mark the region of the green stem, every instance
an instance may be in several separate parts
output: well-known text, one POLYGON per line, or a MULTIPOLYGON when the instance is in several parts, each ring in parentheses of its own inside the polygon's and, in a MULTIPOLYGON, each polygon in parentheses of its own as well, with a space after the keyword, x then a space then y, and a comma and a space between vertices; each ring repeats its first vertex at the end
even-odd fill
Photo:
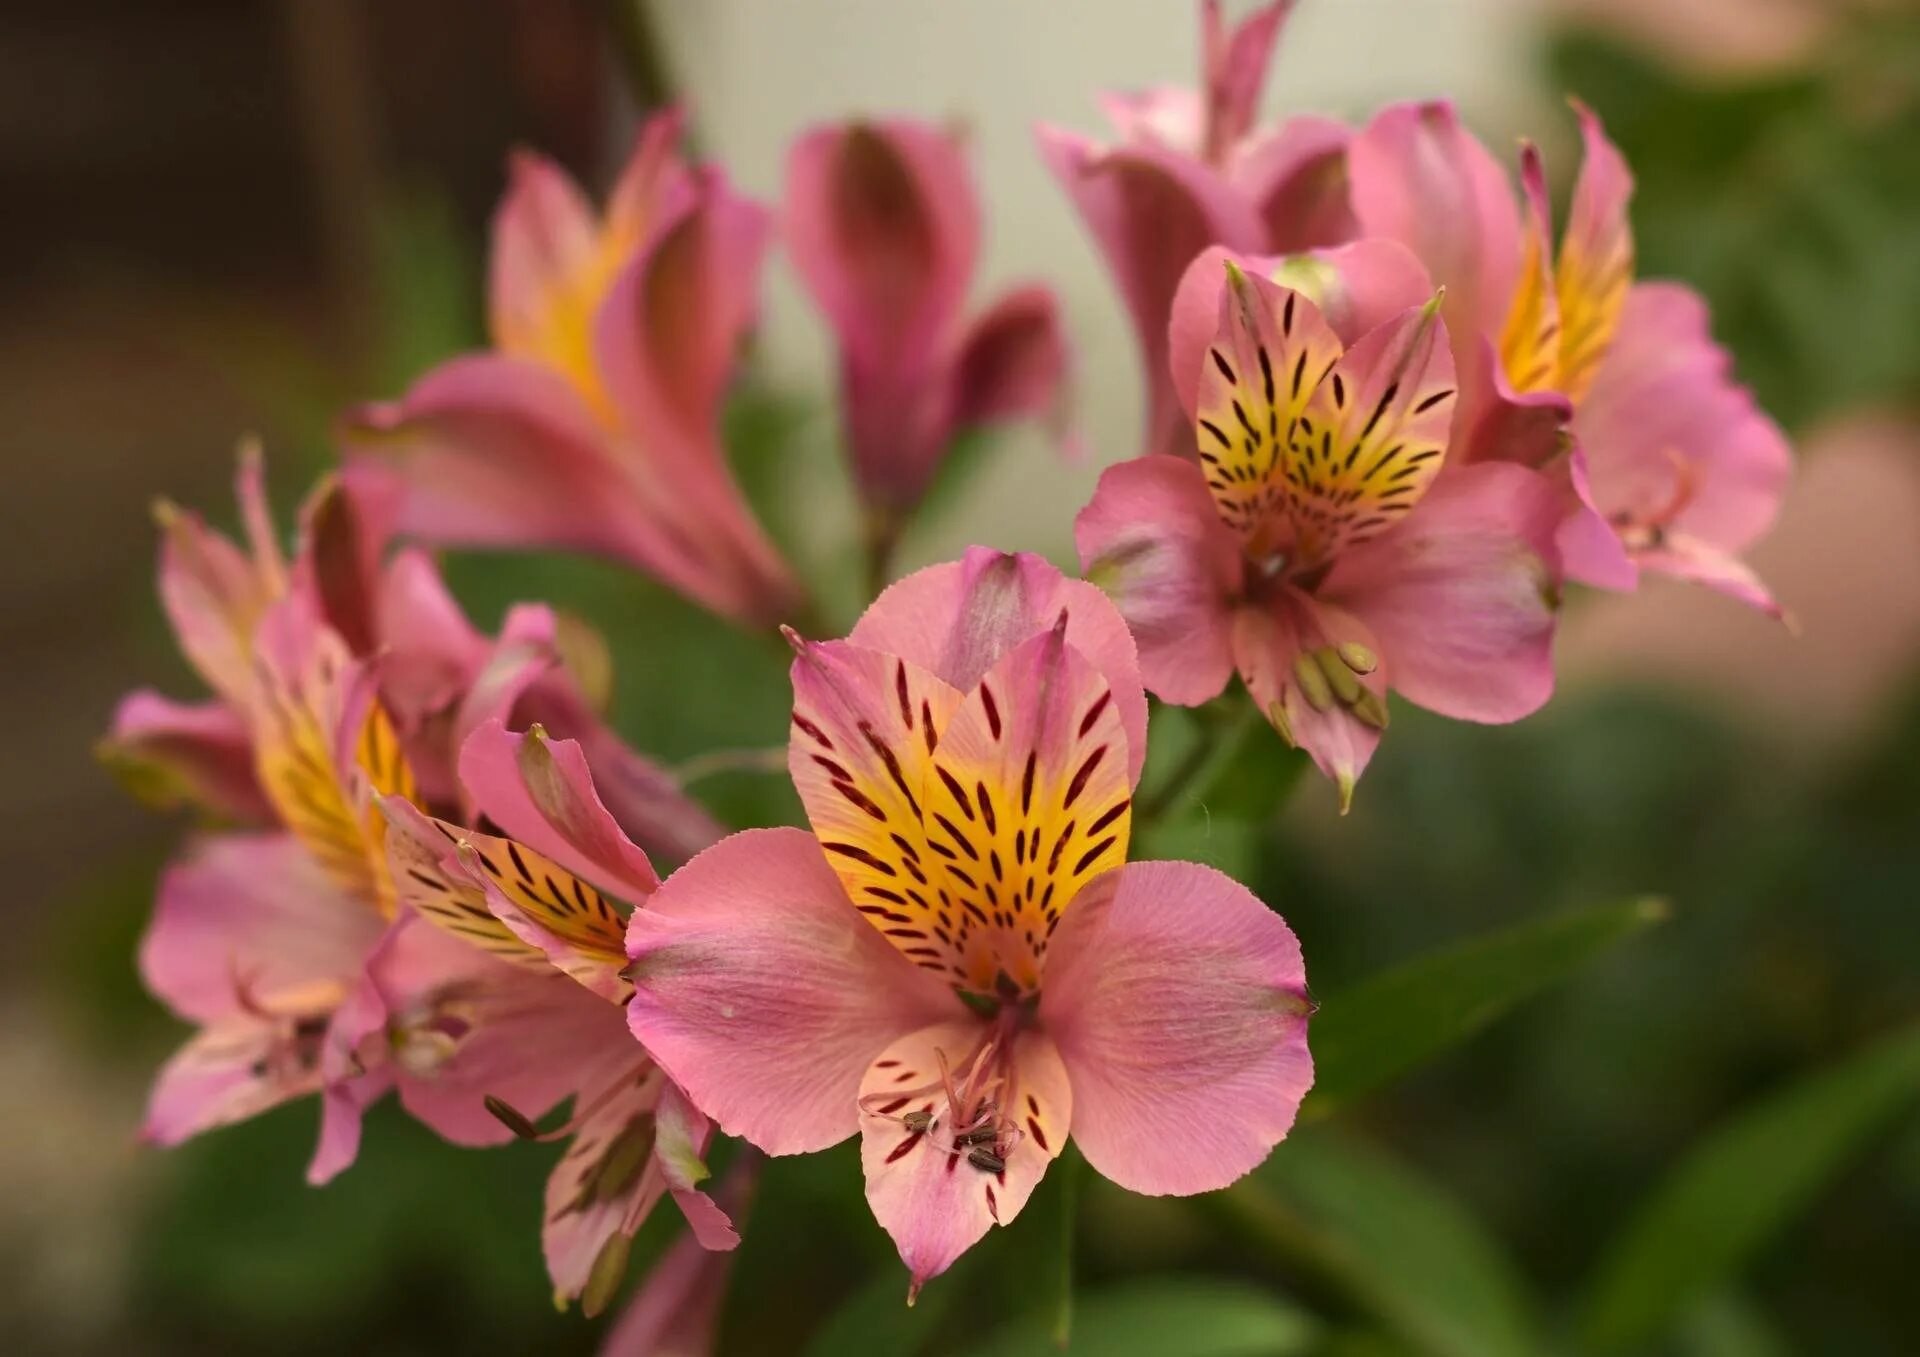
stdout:
POLYGON ((1137 798, 1134 810, 1135 830, 1153 824, 1183 806, 1196 787, 1207 785, 1211 773, 1232 757, 1239 744, 1263 719, 1251 705, 1244 704, 1237 717, 1224 719, 1210 714, 1207 708, 1200 709, 1202 728, 1194 743, 1185 753, 1178 764, 1147 794, 1137 798))

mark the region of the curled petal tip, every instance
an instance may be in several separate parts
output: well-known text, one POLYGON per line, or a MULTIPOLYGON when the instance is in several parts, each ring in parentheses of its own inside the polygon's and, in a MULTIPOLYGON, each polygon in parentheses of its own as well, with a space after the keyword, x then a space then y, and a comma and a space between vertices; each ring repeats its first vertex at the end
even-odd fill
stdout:
POLYGON ((526 732, 527 737, 537 742, 544 742, 549 738, 549 734, 542 723, 534 722, 528 728, 526 732))
POLYGON ((1434 295, 1423 309, 1422 319, 1430 319, 1439 312, 1444 304, 1446 296, 1446 287, 1442 285, 1437 287, 1434 295))
POLYGON ((1350 812, 1356 787, 1356 779, 1351 772, 1343 771, 1336 778, 1340 804, 1339 813, 1344 817, 1350 812))
POLYGON ((782 623, 779 629, 780 633, 796 653, 805 655, 811 643, 793 627, 782 623))
POLYGON ((165 497, 157 497, 150 503, 150 513, 156 525, 163 531, 171 531, 183 518, 184 512, 176 503, 165 497))

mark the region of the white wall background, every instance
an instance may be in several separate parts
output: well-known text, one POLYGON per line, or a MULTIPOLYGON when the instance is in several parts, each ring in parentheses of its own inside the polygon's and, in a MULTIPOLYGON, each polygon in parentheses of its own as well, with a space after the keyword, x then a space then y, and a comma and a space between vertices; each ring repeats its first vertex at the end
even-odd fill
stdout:
MULTIPOLYGON (((700 143, 751 193, 776 199, 787 139, 812 122, 898 112, 957 122, 969 129, 985 215, 985 249, 974 298, 1023 277, 1043 277, 1062 295, 1079 363, 1077 413, 1092 456, 1086 466, 1065 467, 1035 433, 1011 435, 959 505, 909 543, 913 558, 944 555, 973 540, 1069 555, 1072 514, 1089 494, 1098 467, 1137 450, 1141 394, 1131 330, 1088 238, 1036 153, 1031 127, 1040 120, 1103 136, 1096 92, 1194 81, 1198 69, 1196 4, 1182 0, 654 0, 653 11, 674 79, 689 106, 700 143)), ((1384 100, 1449 93, 1485 134, 1519 126, 1524 112, 1545 109, 1535 125, 1562 122, 1531 88, 1535 66, 1527 0, 1302 0, 1281 41, 1267 93, 1267 116, 1311 110, 1359 120, 1384 100)), ((776 262, 766 290, 762 340, 767 371, 790 389, 830 391, 832 345, 781 260, 776 262)), ((1230 16, 1248 11, 1248 0, 1227 0, 1230 16)), ((821 486, 823 511, 838 493, 821 486)))

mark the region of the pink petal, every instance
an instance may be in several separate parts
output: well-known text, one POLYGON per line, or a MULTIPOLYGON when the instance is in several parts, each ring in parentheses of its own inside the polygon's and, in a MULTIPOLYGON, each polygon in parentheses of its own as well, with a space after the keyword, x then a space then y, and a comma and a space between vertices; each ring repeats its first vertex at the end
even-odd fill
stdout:
POLYGON ((537 972, 497 958, 416 916, 401 921, 368 961, 368 974, 384 1008, 400 1100, 411 1114, 457 1145, 481 1146, 506 1143, 513 1134, 483 1106, 486 1096, 496 1096, 530 1119, 539 1120, 566 1098, 611 1078, 613 1064, 632 1061, 633 1053, 619 1007, 593 995, 559 972, 537 972))
POLYGON ((1062 1151, 1073 1112, 1073 1095, 1054 1042, 1043 1032, 1024 1032, 1013 1040, 1003 1077, 993 1096, 1014 1128, 999 1172, 977 1168, 966 1151, 951 1147, 951 1114, 943 1093, 928 1092, 910 1100, 899 1095, 939 1082, 942 1052, 957 1077, 990 1031, 980 1020, 968 1019, 921 1028, 891 1043, 868 1067, 858 1089, 864 1106, 896 1109, 891 1115, 869 1110, 860 1115, 861 1153, 868 1202, 911 1273, 910 1295, 945 1270, 995 1224, 1009 1224, 1021 1210, 1051 1162, 1062 1151), (899 1116, 922 1110, 937 1118, 934 1131, 919 1134, 900 1123, 899 1116))
POLYGON ((1633 559, 1640 568, 1666 574, 1712 588, 1778 619, 1786 620, 1787 614, 1758 576, 1739 559, 1683 532, 1667 532, 1659 545, 1634 551, 1633 559))
POLYGON ((1623 157, 1607 137, 1597 115, 1576 100, 1573 104, 1581 125, 1584 159, 1574 190, 1556 269, 1556 282, 1566 326, 1563 344, 1561 387, 1577 402, 1585 394, 1615 332, 1620 308, 1628 292, 1634 263, 1634 244, 1627 211, 1634 181, 1623 157))
POLYGON ((1557 480, 1564 476, 1565 482, 1561 497, 1565 511, 1555 542, 1565 577, 1594 587, 1628 592, 1637 586, 1638 570, 1616 531, 1598 507, 1591 487, 1585 448, 1571 441, 1562 464, 1549 465, 1548 474, 1557 480))
MULTIPOLYGON (((1312 302, 1343 344, 1352 345, 1364 335, 1430 299, 1434 291, 1421 264, 1406 248, 1393 241, 1374 239, 1288 257, 1244 255, 1213 246, 1199 255, 1183 274, 1172 307, 1169 329, 1169 370, 1183 410, 1191 418, 1196 412, 1206 351, 1219 333, 1226 260, 1231 259, 1249 275, 1296 290, 1312 302)), ((1190 453, 1193 441, 1189 436, 1177 451, 1184 456, 1190 453)))
POLYGON ((1629 293, 1614 341, 1573 426, 1587 454, 1595 501, 1604 513, 1639 517, 1681 500, 1683 505, 1670 524, 1723 552, 1740 553, 1768 529, 1776 515, 1791 471, 1792 454, 1779 428, 1730 377, 1731 357, 1710 338, 1704 302, 1690 290, 1672 283, 1642 283, 1629 293))
POLYGON ((539 733, 513 734, 495 720, 477 729, 461 748, 460 776, 482 811, 506 832, 576 874, 614 891, 632 903, 645 901, 659 881, 645 854, 629 840, 598 797, 585 756, 577 741, 550 739, 539 733))
POLYGON ((1038 132, 1042 153, 1053 173, 1072 198, 1105 257, 1133 317, 1149 394, 1144 452, 1180 452, 1189 437, 1168 372, 1167 327, 1176 289, 1190 261, 1210 244, 1246 251, 1260 248, 1267 234, 1252 205, 1208 167, 1150 145, 1104 150, 1083 138, 1043 126, 1038 132))
POLYGON ((1572 415, 1572 404, 1563 393, 1547 389, 1516 394, 1499 360, 1492 338, 1486 335, 1455 334, 1455 358, 1468 357, 1458 364, 1460 391, 1449 455, 1456 465, 1499 460, 1538 469, 1551 461, 1565 447, 1565 428, 1572 415))
POLYGON ((627 1172, 608 1181, 604 1166, 619 1147, 629 1156, 634 1142, 653 1133, 653 1115, 668 1081, 635 1050, 632 1061, 613 1080, 583 1091, 575 1113, 582 1117, 566 1150, 550 1175, 545 1192, 542 1246, 557 1305, 581 1296, 601 1250, 615 1234, 632 1235, 665 1192, 667 1183, 653 1155, 627 1160, 627 1172))
POLYGON ((130 790, 148 802, 167 809, 183 803, 194 803, 228 819, 257 823, 270 821, 275 817, 255 778, 250 734, 244 721, 222 701, 193 704, 177 703, 149 690, 128 694, 116 709, 111 729, 96 747, 96 754, 130 790))
POLYGON ((949 398, 951 428, 963 430, 1028 418, 1048 419, 1057 428, 1064 429, 1070 358, 1054 292, 1041 285, 1028 285, 1006 293, 969 325, 952 364, 949 398))
MULTIPOLYGON (((246 709, 252 685, 249 651, 252 632, 267 607, 286 589, 286 579, 270 535, 254 542, 251 556, 208 527, 198 514, 163 503, 156 511, 162 530, 157 579, 160 599, 184 655, 209 686, 237 709, 246 709)), ((251 530, 270 534, 270 525, 259 522, 267 514, 259 487, 258 457, 242 457, 237 489, 251 530)))
POLYGON ((1266 227, 1265 249, 1280 255, 1352 241, 1362 235, 1350 202, 1346 149, 1354 133, 1336 120, 1302 114, 1286 120, 1277 130, 1241 143, 1228 163, 1228 175, 1256 206, 1266 227))
POLYGON ((734 617, 775 621, 797 605, 798 589, 785 564, 754 518, 729 468, 719 429, 721 408, 746 337, 756 319, 759 272, 773 232, 766 208, 736 194, 717 170, 702 170, 687 208, 663 226, 616 276, 593 321, 593 344, 597 368, 625 424, 621 455, 642 484, 660 531, 692 560, 693 580, 678 586, 734 617))
POLYGON ((356 655, 372 655, 379 647, 377 611, 382 587, 381 562, 391 531, 379 504, 369 503, 352 491, 339 475, 330 472, 308 497, 301 510, 299 552, 294 565, 294 587, 317 600, 322 617, 356 655))
POLYGON ((1445 317, 1458 346, 1463 379, 1470 387, 1480 378, 1481 352, 1470 342, 1475 335, 1498 335, 1516 283, 1520 255, 1518 211, 1506 175, 1481 143, 1462 127, 1452 106, 1444 102, 1395 105, 1381 112, 1353 139, 1348 154, 1352 199, 1363 235, 1395 238, 1413 250, 1437 284, 1447 288, 1445 317))
POLYGON ((1250 131, 1258 115, 1258 103, 1280 28, 1293 8, 1294 0, 1275 0, 1247 16, 1228 33, 1223 27, 1218 0, 1204 0, 1202 8, 1202 39, 1207 118, 1204 145, 1206 157, 1216 160, 1250 131))
POLYGON ((1342 647, 1381 658, 1377 640, 1363 622, 1342 608, 1287 587, 1261 600, 1241 607, 1234 616, 1233 647, 1236 664, 1255 704, 1288 741, 1306 750, 1323 773, 1336 783, 1343 813, 1349 807, 1356 782, 1370 760, 1386 724, 1384 701, 1388 679, 1384 661, 1363 674, 1348 668, 1359 688, 1350 701, 1329 688, 1324 666, 1341 662, 1342 647))
POLYGON ((1319 593, 1358 616, 1376 636, 1392 687, 1417 704, 1458 719, 1500 723, 1516 720, 1542 706, 1552 692, 1551 644, 1555 625, 1556 532, 1563 504, 1547 479, 1522 467, 1489 463, 1459 469, 1441 477, 1418 508, 1400 526, 1340 558, 1319 593))
POLYGON ((161 877, 154 915, 140 946, 139 967, 146 987, 182 1017, 205 1023, 265 1008, 329 1009, 343 998, 365 955, 382 934, 382 920, 367 904, 345 895, 292 835, 260 833, 211 836, 194 841, 185 856, 161 877))
POLYGON ((927 567, 890 585, 864 613, 847 639, 856 644, 897 656, 934 673, 959 693, 968 689, 1015 647, 1052 626, 1063 611, 1067 616, 1067 642, 1096 666, 1112 690, 1128 737, 1132 771, 1136 779, 1146 743, 1147 708, 1135 643, 1126 620, 1096 587, 1067 577, 1041 556, 972 547, 961 560, 927 567))
POLYGON ((1313 1078, 1305 1021, 1312 1010, 1298 941, 1283 920, 1240 884, 1210 868, 1183 862, 1130 863, 1091 886, 1056 934, 1041 1005, 1041 1022, 1058 1047, 1072 1090, 1072 1134, 1094 1169, 1121 1186, 1139 1193, 1184 1195, 1223 1188, 1255 1167, 1288 1132, 1313 1078))
POLYGON ((542 154, 520 149, 509 160, 509 185, 494 215, 489 273, 490 324, 495 343, 503 348, 515 348, 521 336, 542 329, 556 289, 563 289, 592 266, 599 241, 599 225, 592 205, 564 169, 542 154))
POLYGON ((203 1132, 240 1121, 321 1089, 319 1070, 278 1060, 285 1041, 273 1024, 242 1016, 213 1023, 196 1034, 163 1065, 149 1097, 140 1137, 149 1143, 169 1148, 203 1132))
POLYGON ((896 118, 885 122, 822 126, 802 134, 789 149, 784 197, 787 244, 803 282, 831 321, 849 361, 861 366, 891 368, 927 362, 964 301, 978 246, 980 212, 961 146, 943 131, 924 123, 896 118))
POLYGON ((696 1104, 726 1130, 774 1154, 809 1152, 835 1143, 858 1129, 856 1100, 862 1073, 877 1054, 900 1035, 959 1011, 947 988, 903 959, 852 908, 816 841, 799 829, 770 829, 739 833, 701 854, 669 878, 631 921, 628 942, 635 990, 628 1012, 631 1030, 696 1104))
MULTIPOLYGON (((1092 498, 1075 519, 1075 538, 1085 574, 1112 597, 1139 647, 1139 665, 1149 686, 1162 700, 1195 706, 1217 696, 1232 675, 1231 606, 1241 587, 1241 555, 1237 538, 1219 519, 1197 464, 1182 458, 1150 456, 1116 464, 1104 471, 1092 498)), ((1129 728, 1129 741, 1144 746, 1144 726, 1137 735, 1129 728)))

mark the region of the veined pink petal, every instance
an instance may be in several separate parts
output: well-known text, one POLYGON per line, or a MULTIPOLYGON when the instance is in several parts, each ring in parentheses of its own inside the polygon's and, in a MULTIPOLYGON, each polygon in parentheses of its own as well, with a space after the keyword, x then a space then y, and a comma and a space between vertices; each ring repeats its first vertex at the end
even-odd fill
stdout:
POLYGON ((579 742, 547 738, 543 733, 511 733, 497 720, 478 728, 461 748, 460 776, 483 812, 501 826, 508 836, 521 841, 578 875, 614 891, 631 903, 643 903, 657 886, 659 880, 645 854, 629 840, 598 797, 586 759, 579 742))
POLYGON ((1042 153, 1053 173, 1072 198, 1105 257, 1134 320, 1149 397, 1144 451, 1180 452, 1190 437, 1167 370, 1167 324, 1176 289, 1189 263, 1207 246, 1216 244, 1239 250, 1259 250, 1267 234, 1253 206, 1211 168, 1157 147, 1143 145, 1107 150, 1071 133, 1043 126, 1038 132, 1042 153))
POLYGON ((1241 588, 1242 559, 1237 537, 1220 521, 1197 463, 1169 456, 1149 456, 1115 464, 1103 473, 1092 498, 1075 519, 1075 537, 1085 575, 1112 597, 1138 645, 1140 666, 1147 684, 1165 701, 1195 706, 1217 696, 1232 675, 1231 607, 1241 588))
POLYGON ((888 1044, 908 1032, 962 1011, 944 984, 905 960, 856 914, 815 839, 799 829, 770 829, 739 833, 701 854, 669 878, 630 922, 628 941, 635 992, 628 1011, 631 1030, 696 1104, 727 1130, 774 1154, 809 1152, 835 1143, 858 1129, 857 1096, 864 1069, 888 1044))
POLYGON ((1520 255, 1518 212, 1511 188, 1499 164, 1461 124, 1450 103, 1397 104, 1381 112, 1352 141, 1348 153, 1352 200, 1363 235, 1396 238, 1414 251, 1437 284, 1447 288, 1445 316, 1456 341, 1465 381, 1478 380, 1482 352, 1469 342, 1474 335, 1498 335, 1515 286, 1520 255))
MULTIPOLYGON (((361 1144, 364 1113, 393 1087, 394 1068, 384 1043, 387 1007, 372 982, 363 971, 328 1023, 317 1062, 320 1083, 321 1119, 319 1138, 305 1174, 309 1186, 323 1186, 353 1164, 361 1144)), ((385 939, 370 954, 377 955, 385 939)))
POLYGON ((228 818, 247 823, 270 822, 275 816, 254 775, 251 739, 246 723, 223 700, 183 705, 146 689, 126 695, 116 710, 111 729, 96 746, 96 754, 135 795, 164 809, 189 802, 228 818))
POLYGON ((1349 807, 1355 785, 1370 760, 1386 724, 1387 663, 1371 630, 1350 612, 1287 587, 1236 610, 1232 640, 1236 665, 1255 703, 1286 740, 1307 751, 1321 771, 1337 785, 1343 813, 1349 807), (1348 656, 1376 661, 1371 668, 1349 662, 1348 656))
POLYGON ((1513 721, 1539 708, 1552 692, 1551 644, 1555 623, 1558 562, 1554 539, 1564 506, 1549 481, 1526 468, 1491 463, 1462 468, 1440 478, 1417 509, 1396 528, 1340 557, 1318 594, 1360 617, 1376 638, 1393 687, 1412 702, 1457 719, 1493 722, 1513 721))
POLYGON ((1353 130, 1335 120, 1309 115, 1291 117, 1271 133, 1254 136, 1236 147, 1226 167, 1230 179, 1255 205, 1266 227, 1265 249, 1280 255, 1352 241, 1362 235, 1350 201, 1346 151, 1353 130))
MULTIPOLYGON (((1190 418, 1196 413, 1205 354, 1219 334, 1226 261, 1232 260, 1246 273, 1300 293, 1313 303, 1342 344, 1351 346, 1366 334, 1427 301, 1434 293, 1424 268, 1406 247, 1386 239, 1369 239, 1292 256, 1240 254, 1214 246, 1199 255, 1182 275, 1169 320, 1169 370, 1182 408, 1190 418)), ((1189 456, 1194 441, 1190 435, 1177 452, 1189 456)))
POLYGON ((971 1018, 928 1026, 899 1038, 878 1054, 861 1079, 861 1153, 869 1204, 911 1273, 910 1297, 929 1279, 943 1272, 995 1224, 1007 1224, 1020 1212, 1052 1160, 1062 1151, 1073 1115, 1073 1094, 1053 1040, 1042 1031, 1023 1032, 986 1059, 1002 1067, 992 1095, 999 1114, 980 1128, 1002 1167, 983 1166, 971 1146, 956 1146, 954 1137, 966 1133, 940 1086, 943 1056, 956 1082, 963 1084, 969 1062, 990 1034, 986 1024, 971 1018), (918 1130, 901 1119, 918 1111, 933 1119, 931 1130, 918 1130))
POLYGON ((1313 1010, 1298 942, 1284 920, 1238 883, 1214 869, 1185 862, 1129 863, 1091 885, 1056 933, 1040 1009, 1042 1023, 1057 1045, 1072 1089, 1072 1134, 1097 1172, 1133 1192, 1183 1195, 1223 1188, 1258 1165, 1289 1130, 1314 1074, 1307 1044, 1307 1019, 1313 1010))
POLYGON ((801 278, 834 327, 849 361, 860 367, 894 369, 927 363, 957 316, 975 264, 979 234, 979 210, 964 154, 954 138, 932 125, 904 119, 820 127, 801 135, 788 152, 785 194, 786 240, 801 278))
POLYGON ((364 903, 344 894, 291 834, 260 833, 210 836, 193 842, 184 857, 162 876, 151 923, 140 945, 139 966, 146 987, 183 1018, 207 1024, 236 1014, 332 1011, 382 932, 382 921, 364 903))
POLYGON ((1146 745, 1147 709, 1134 637, 1125 618, 1097 587, 1069 577, 1038 555, 971 547, 960 561, 929 566, 888 586, 862 616, 847 639, 854 644, 897 656, 936 674, 958 694, 972 688, 989 669, 1020 644, 1053 626, 1063 612, 1067 618, 1066 641, 1098 669, 1112 690, 1128 737, 1131 773, 1137 778, 1146 745))

